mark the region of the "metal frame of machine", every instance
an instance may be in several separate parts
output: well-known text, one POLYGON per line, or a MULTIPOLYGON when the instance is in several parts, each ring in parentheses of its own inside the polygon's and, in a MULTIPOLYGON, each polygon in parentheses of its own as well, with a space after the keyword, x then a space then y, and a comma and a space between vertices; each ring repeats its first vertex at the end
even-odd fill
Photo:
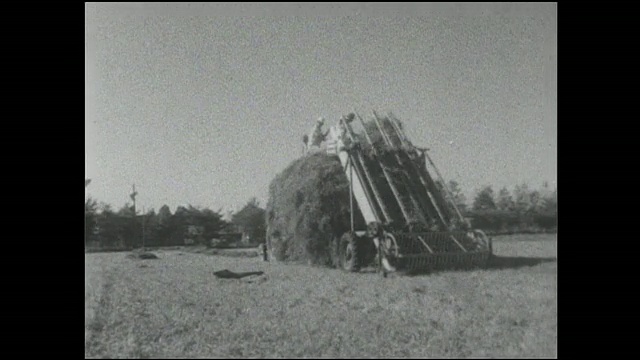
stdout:
POLYGON ((385 119, 373 112, 373 130, 369 129, 360 116, 354 113, 340 119, 337 124, 330 128, 326 151, 338 156, 349 181, 351 214, 351 231, 336 239, 340 266, 349 271, 356 271, 375 257, 378 269, 383 275, 396 270, 432 270, 440 268, 465 268, 485 265, 492 255, 492 242, 481 230, 472 229, 457 207, 440 173, 425 149, 414 147, 404 132, 399 121, 391 114, 385 119), (354 205, 358 207, 368 225, 366 229, 354 229, 354 205), (350 124, 357 118, 362 125, 364 138, 357 136, 350 124), (438 186, 429 173, 428 164, 434 169, 442 186, 438 186))

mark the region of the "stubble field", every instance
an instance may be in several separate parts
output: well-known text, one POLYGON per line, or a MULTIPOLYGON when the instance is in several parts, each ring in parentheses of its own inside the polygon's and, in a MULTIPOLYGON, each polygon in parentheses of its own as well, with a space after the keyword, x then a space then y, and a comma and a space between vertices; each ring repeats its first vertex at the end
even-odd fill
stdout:
POLYGON ((259 258, 200 254, 183 250, 157 250, 157 260, 133 260, 124 253, 94 253, 85 255, 85 353, 88 358, 154 358, 325 357, 555 357, 557 349, 557 243, 555 235, 515 235, 494 238, 495 261, 488 270, 448 272, 415 276, 391 276, 385 279, 372 272, 354 274, 332 269, 262 262, 259 258), (226 269, 237 272, 263 271, 265 275, 234 279, 218 279, 212 272, 226 269))

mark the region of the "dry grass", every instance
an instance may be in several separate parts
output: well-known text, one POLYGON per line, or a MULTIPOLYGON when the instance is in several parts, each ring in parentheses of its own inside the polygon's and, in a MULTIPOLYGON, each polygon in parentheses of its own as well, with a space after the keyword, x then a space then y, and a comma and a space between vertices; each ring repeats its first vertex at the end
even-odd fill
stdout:
POLYGON ((146 264, 144 269, 121 253, 85 254, 85 351, 87 357, 135 358, 148 357, 216 358, 267 357, 544 357, 556 357, 557 311, 557 272, 555 234, 497 238, 493 245, 499 257, 494 269, 469 272, 446 272, 425 276, 381 278, 374 273, 352 274, 331 269, 267 263, 255 258, 236 258, 170 251, 156 251, 160 259, 146 264), (265 275, 237 280, 218 279, 212 273, 223 268, 237 272, 264 271, 265 275))

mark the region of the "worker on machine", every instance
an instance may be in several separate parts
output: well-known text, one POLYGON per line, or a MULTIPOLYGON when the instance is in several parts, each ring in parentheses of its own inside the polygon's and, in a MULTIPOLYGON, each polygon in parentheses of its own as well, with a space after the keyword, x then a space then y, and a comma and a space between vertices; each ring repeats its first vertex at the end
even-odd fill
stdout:
POLYGON ((354 119, 355 118, 355 114, 353 113, 349 113, 346 117, 345 115, 345 120, 347 123, 351 123, 354 119))
POLYGON ((342 117, 341 121, 339 122, 338 131, 339 131, 338 136, 342 141, 343 144, 347 147, 351 146, 351 142, 347 134, 347 129, 346 124, 350 124, 354 119, 356 114, 352 113, 351 113, 347 115, 342 117))
POLYGON ((370 236, 373 236, 373 241, 378 253, 380 263, 387 271, 394 272, 397 270, 389 261, 386 255, 385 246, 383 243, 384 241, 384 231, 382 227, 379 223, 373 222, 368 225, 368 231, 370 236))

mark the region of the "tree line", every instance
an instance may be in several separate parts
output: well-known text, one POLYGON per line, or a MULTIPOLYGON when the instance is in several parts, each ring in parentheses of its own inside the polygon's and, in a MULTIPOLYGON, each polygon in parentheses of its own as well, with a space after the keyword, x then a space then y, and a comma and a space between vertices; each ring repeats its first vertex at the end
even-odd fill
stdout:
MULTIPOLYGON (((215 211, 190 205, 177 207, 173 214, 167 205, 163 205, 157 212, 153 209, 141 214, 134 206, 128 203, 116 211, 110 205, 89 197, 85 202, 85 246, 89 248, 112 249, 131 249, 139 247, 177 246, 188 244, 204 244, 210 246, 217 240, 217 246, 229 246, 239 241, 240 233, 247 244, 257 244, 264 241, 266 229, 265 218, 265 211, 255 198, 250 199, 244 207, 236 213, 231 213, 230 221, 225 220, 221 210, 215 211)), ((555 232, 557 228, 557 188, 552 190, 545 182, 540 189, 532 189, 526 184, 516 185, 512 191, 504 187, 495 192, 491 185, 483 186, 475 195, 470 205, 457 181, 450 181, 447 185, 453 201, 464 216, 470 220, 472 226, 483 230, 489 234, 498 234, 532 232, 555 232)), ((85 187, 91 182, 87 178, 85 187)))
POLYGON ((263 241, 265 232, 264 223, 264 211, 255 198, 250 200, 241 210, 231 216, 230 221, 225 220, 221 210, 215 211, 190 205, 177 207, 173 214, 167 205, 163 205, 157 212, 153 209, 142 213, 136 210, 134 206, 128 203, 115 212, 110 205, 89 197, 85 202, 85 249, 130 249, 144 247, 176 246, 188 244, 195 244, 225 246, 231 246, 240 241, 244 240, 249 244, 256 244, 263 241))
POLYGON ((516 185, 511 192, 508 188, 503 187, 496 193, 491 185, 483 186, 475 195, 470 205, 456 181, 449 181, 448 187, 455 202, 463 215, 469 218, 473 227, 481 229, 488 233, 497 234, 551 232, 557 231, 557 188, 551 189, 546 181, 539 189, 531 188, 525 183, 516 185))

